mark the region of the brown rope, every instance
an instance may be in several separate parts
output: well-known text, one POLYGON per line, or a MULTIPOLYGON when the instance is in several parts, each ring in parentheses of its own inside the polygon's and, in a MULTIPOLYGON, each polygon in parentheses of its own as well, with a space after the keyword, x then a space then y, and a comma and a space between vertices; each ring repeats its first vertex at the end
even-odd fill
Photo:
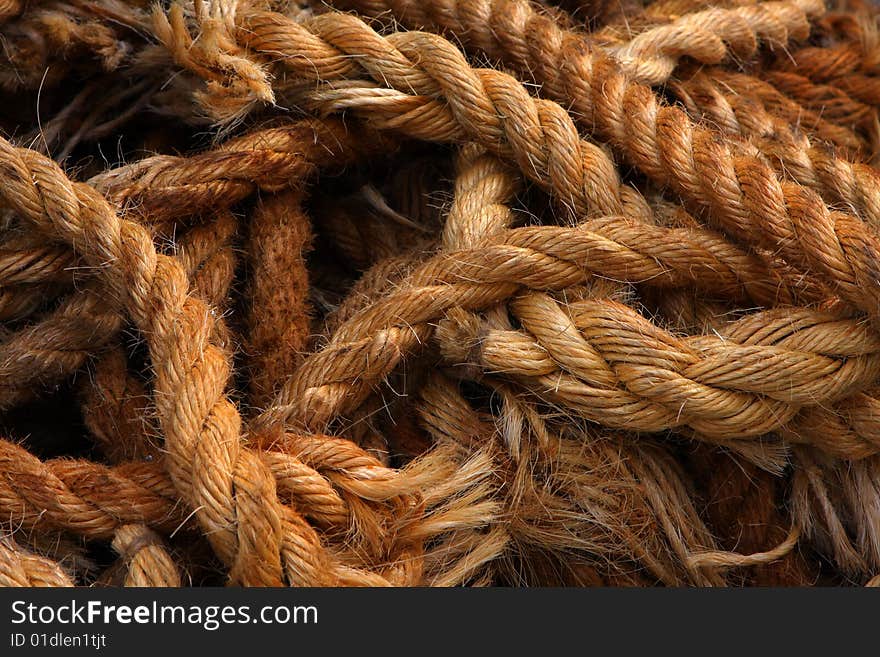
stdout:
POLYGON ((251 257, 251 285, 247 352, 249 356, 251 404, 258 408, 265 407, 273 395, 275 386, 288 372, 292 372, 301 359, 309 336, 311 311, 307 296, 309 285, 305 257, 312 238, 310 223, 303 210, 301 192, 294 191, 279 194, 259 204, 251 219, 248 251, 251 257))
POLYGON ((650 3, 506 0, 338 0, 338 7, 180 1, 162 7, 111 0, 40 0, 26 5, 0 0, 0 95, 16 96, 1 108, 0 167, 0 425, 0 509, 9 538, 0 541, 0 581, 12 585, 178 586, 183 584, 429 586, 554 585, 668 586, 871 584, 879 571, 880 293, 880 196, 873 166, 880 141, 877 10, 862 0, 833 4, 812 0, 660 0, 650 3), (60 418, 43 417, 49 394, 60 418))
MULTIPOLYGON (((855 444, 821 433, 811 421, 797 417, 801 405, 810 406, 822 397, 819 371, 804 377, 811 382, 801 397, 792 371, 811 368, 801 347, 824 332, 818 315, 801 324, 792 310, 754 315, 723 330, 717 337, 707 335, 681 340, 656 327, 629 308, 608 300, 576 301, 565 310, 546 295, 534 294, 520 298, 512 308, 529 333, 485 330, 477 325, 456 325, 454 342, 459 345, 458 359, 479 365, 483 370, 521 378, 535 394, 605 425, 623 429, 658 431, 687 425, 703 438, 721 442, 758 436, 790 424, 786 436, 793 440, 811 442, 843 457, 860 458, 876 450, 875 434, 861 435, 855 444), (746 364, 753 356, 760 364, 760 373, 746 364), (693 371, 693 378, 682 375, 693 371)), ((857 322, 842 329, 841 336, 847 342, 855 336, 857 322)), ((853 391, 869 385, 875 374, 866 372, 863 380, 854 383, 853 391)), ((850 378, 849 374, 835 366, 824 371, 832 377, 850 378)), ((820 402, 811 416, 832 415, 820 402)), ((861 368, 848 355, 843 366, 861 368)), ((828 387, 838 393, 846 389, 835 383, 828 387)), ((829 329, 839 320, 827 315, 829 329)), ((871 342, 874 338, 869 330, 862 335, 871 342)))
POLYGON ((180 587, 180 576, 176 566, 170 559, 160 537, 142 525, 125 525, 116 530, 112 545, 116 551, 120 553, 127 562, 127 572, 124 582, 125 587, 180 587))
MULTIPOLYGON (((440 318, 452 306, 480 309, 512 296, 520 286, 557 289, 587 280, 581 267, 557 268, 554 264, 543 271, 544 255, 530 260, 520 248, 511 251, 506 245, 534 244, 532 237, 539 238, 555 250, 561 244, 557 236, 582 229, 543 229, 515 229, 509 234, 516 237, 494 253, 489 247, 437 257, 415 271, 407 287, 385 297, 383 301, 355 316, 336 331, 334 343, 306 360, 295 376, 285 384, 273 414, 318 425, 355 406, 372 383, 380 381, 417 342, 427 338, 425 323, 440 318), (394 340, 395 349, 388 349, 388 340, 394 340)), ((744 434, 757 435, 785 423, 794 415, 773 402, 759 401, 757 406, 765 408, 764 417, 773 424, 750 423, 744 434)), ((818 393, 818 388, 802 395, 787 392, 781 393, 789 402, 809 404, 812 395, 818 393)), ((869 367, 853 381, 853 392, 869 383, 872 375, 869 367)), ((649 329, 650 324, 633 316, 635 335, 649 329)), ((666 422, 679 415, 678 407, 662 414, 666 422)), ((595 258, 574 256, 570 262, 596 262, 595 258)), ((790 326, 785 313, 778 313, 780 326, 790 326)), ((840 333, 845 334, 861 324, 854 320, 840 333)), ((866 340, 872 340, 870 331, 863 327, 860 331, 866 340)), ((708 431, 719 436, 725 435, 719 426, 708 431)), ((752 390, 762 395, 774 393, 769 389, 752 390)), ((861 368, 856 361, 847 361, 847 367, 861 368)), ((621 415, 629 417, 629 410, 621 408, 621 415)), ((793 382, 787 381, 783 386, 787 391, 793 382)), ((511 358, 518 367, 521 363, 515 356, 511 358)), ((728 357, 718 354, 719 362, 728 357)), ((633 280, 648 280, 647 275, 633 280)), ((824 321, 837 322, 830 316, 824 321)), ((843 338, 848 343, 852 336, 843 338)))
MULTIPOLYGON (((566 103, 585 125, 607 139, 646 175, 673 188, 695 204, 711 210, 711 218, 730 235, 751 244, 777 251, 794 265, 816 273, 855 306, 875 317, 878 311, 873 272, 880 253, 877 237, 853 216, 829 210, 814 191, 778 179, 768 163, 738 142, 718 138, 717 134, 693 124, 679 108, 660 105, 651 90, 628 79, 606 56, 590 48, 578 35, 568 34, 520 0, 485 0, 478 22, 459 23, 477 14, 438 13, 436 19, 512 67, 535 75, 545 93, 566 103), (504 45, 497 41, 499 33, 505 35, 504 45)), ((560 138, 557 128, 549 140, 537 137, 548 129, 536 110, 524 113, 523 109, 535 106, 516 81, 494 71, 472 69, 453 45, 438 36, 410 31, 383 38, 356 17, 329 13, 301 25, 272 14, 256 14, 247 21, 243 36, 252 47, 283 56, 292 47, 314 49, 307 68, 291 57, 282 58, 284 65, 309 79, 337 79, 349 72, 374 77, 375 81, 310 94, 318 106, 328 109, 357 108, 377 124, 412 130, 421 138, 436 138, 438 130, 423 118, 444 109, 434 98, 444 93, 454 121, 482 136, 500 152, 518 161, 524 173, 544 172, 551 161, 571 162, 571 155, 549 158, 542 145, 554 146, 560 138), (420 106, 420 126, 411 127, 397 118, 420 106), (325 41, 321 31, 332 24, 335 31, 345 24, 351 33, 325 41), (518 132, 503 130, 503 117, 516 116, 518 132), (513 154, 500 138, 517 134, 513 154), (389 86, 400 94, 384 93, 389 86)), ((396 17, 409 25, 435 24, 425 20, 427 3, 406 6, 396 17)), ((573 183, 564 197, 579 201, 573 183)), ((449 120, 442 120, 443 136, 449 132, 449 120)), ((564 170, 569 177, 580 167, 564 170)), ((566 153, 582 150, 569 145, 566 153)))
POLYGON ((69 587, 74 586, 70 578, 57 563, 45 558, 28 552, 16 544, 11 538, 3 537, 0 541, 0 586, 7 587, 69 587))
POLYGON ((83 250, 83 258, 96 264, 111 262, 101 273, 111 293, 121 299, 133 322, 147 334, 156 373, 156 405, 169 454, 172 478, 186 500, 197 509, 196 515, 219 556, 230 566, 232 581, 255 584, 280 584, 285 577, 290 582, 322 582, 330 570, 329 559, 313 530, 291 509, 278 503, 271 473, 252 453, 240 447, 238 411, 222 396, 229 369, 227 356, 210 341, 213 322, 203 303, 187 295, 184 270, 171 259, 156 254, 150 237, 141 226, 119 218, 91 188, 74 185, 51 163, 25 150, 17 150, 4 141, 0 146, 3 173, 10 183, 3 191, 5 199, 34 224, 53 231, 83 250), (199 407, 191 406, 187 386, 202 388, 204 397, 199 407), (199 458, 209 458, 214 467, 204 473, 194 465, 199 458))
POLYGON ((641 33, 624 45, 609 50, 632 79, 651 85, 666 83, 681 57, 687 56, 705 64, 718 64, 729 56, 746 59, 754 56, 761 41, 771 50, 784 50, 790 41, 804 40, 809 33, 809 19, 822 15, 825 10, 823 2, 810 0, 767 2, 730 8, 710 8, 703 11, 687 14, 666 25, 659 26, 641 33))

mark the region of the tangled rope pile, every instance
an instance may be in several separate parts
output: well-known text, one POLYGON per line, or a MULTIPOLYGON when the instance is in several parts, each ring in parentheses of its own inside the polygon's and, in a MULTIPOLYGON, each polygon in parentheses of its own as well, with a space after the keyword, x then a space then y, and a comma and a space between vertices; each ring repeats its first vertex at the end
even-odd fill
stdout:
POLYGON ((630 586, 863 585, 880 583, 880 132, 880 13, 862 0, 657 0, 650 2, 491 0, 169 0, 160 4, 113 0, 0 0, 0 212, 0 584, 8 586, 630 586))

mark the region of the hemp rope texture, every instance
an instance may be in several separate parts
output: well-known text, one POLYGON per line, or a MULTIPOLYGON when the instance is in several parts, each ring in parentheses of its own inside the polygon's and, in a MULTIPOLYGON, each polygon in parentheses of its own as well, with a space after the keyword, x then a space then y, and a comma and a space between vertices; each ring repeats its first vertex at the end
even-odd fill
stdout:
MULTIPOLYGON (((710 209, 712 219, 731 236, 758 247, 776 250, 794 265, 821 275, 841 296, 873 318, 879 313, 874 271, 880 254, 878 239, 857 218, 840 211, 830 211, 814 191, 778 178, 766 162, 743 144, 718 138, 715 133, 692 123, 681 109, 660 105, 650 89, 627 78, 616 65, 575 34, 566 32, 518 0, 483 1, 483 10, 462 16, 446 13, 441 17, 458 28, 458 21, 480 14, 481 19, 461 26, 460 33, 490 55, 519 70, 534 74, 545 94, 569 104, 581 123, 603 135, 646 175, 673 188, 696 205, 710 209), (499 33, 514 42, 509 49, 496 41, 499 33)), ((308 79, 344 79, 346 71, 358 68, 376 81, 310 93, 316 105, 332 111, 357 109, 364 116, 422 138, 447 139, 449 120, 443 120, 439 131, 423 117, 405 122, 419 106, 436 113, 444 108, 431 98, 445 93, 455 119, 500 152, 516 159, 522 170, 542 177, 547 170, 553 183, 587 174, 579 166, 561 169, 579 149, 577 139, 552 161, 539 144, 554 145, 560 137, 558 125, 553 125, 553 138, 537 137, 550 129, 516 80, 496 71, 472 69, 455 46, 434 34, 403 32, 382 37, 356 16, 327 13, 301 25, 277 14, 257 14, 245 23, 243 36, 251 46, 281 58, 283 65, 308 79), (315 50, 307 60, 293 57, 295 47, 315 50), (500 123, 515 115, 518 131, 504 130, 500 123), (334 43, 322 39, 322 31, 332 25, 334 43), (401 94, 383 94, 386 84, 401 94)), ((579 206, 579 185, 567 181, 563 197, 579 206)), ((421 14, 398 16, 400 20, 421 25, 421 14)), ((429 2, 412 11, 425 12, 429 2)))
POLYGON ((249 585, 776 585, 874 582, 880 567, 880 396, 877 328, 880 196, 872 162, 879 142, 875 8, 804 0, 714 2, 662 0, 639 7, 597 2, 540 7, 525 0, 338 0, 341 9, 239 0, 176 2, 164 8, 105 0, 52 0, 38 4, 0 3, 1 91, 36 101, 37 118, 11 103, 0 115, 0 253, 0 509, 4 515, 0 582, 9 585, 176 586, 204 581, 249 585), (78 419, 60 435, 24 417, 33 404, 65 404, 78 419))

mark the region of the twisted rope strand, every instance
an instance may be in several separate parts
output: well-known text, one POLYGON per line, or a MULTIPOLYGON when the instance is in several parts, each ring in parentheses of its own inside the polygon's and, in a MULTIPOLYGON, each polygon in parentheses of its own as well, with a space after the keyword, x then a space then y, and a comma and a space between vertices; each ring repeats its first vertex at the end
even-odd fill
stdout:
POLYGON ((822 0, 795 0, 791 1, 774 1, 731 8, 711 8, 682 16, 666 25, 659 26, 641 33, 624 45, 607 49, 632 79, 646 84, 659 85, 667 81, 683 56, 691 57, 704 64, 719 64, 730 56, 745 59, 753 56, 762 42, 772 50, 783 49, 792 41, 802 41, 810 34, 809 20, 824 15, 825 7, 822 0))
MULTIPOLYGON (((876 235, 852 215, 829 210, 816 192, 778 178, 767 161, 743 143, 694 124, 680 108, 661 105, 649 87, 633 82, 605 55, 595 50, 578 35, 561 29, 522 0, 479 0, 471 12, 456 4, 442 12, 431 3, 395 3, 393 16, 405 24, 420 26, 424 24, 449 29, 469 45, 540 81, 542 92, 565 103, 585 127, 605 139, 651 179, 670 186, 690 202, 710 210, 709 218, 736 239, 776 252, 793 265, 819 275, 848 301, 876 320, 880 315, 879 241, 876 235)), ((473 71, 454 46, 439 36, 413 32, 393 34, 383 39, 358 19, 330 13, 319 18, 332 21, 335 33, 323 36, 318 21, 296 25, 277 15, 256 13, 247 23, 244 36, 256 48, 278 53, 300 44, 309 55, 310 77, 317 69, 324 81, 342 78, 337 61, 344 60, 343 73, 358 65, 382 88, 390 86, 402 94, 381 103, 382 94, 362 86, 312 96, 326 109, 356 108, 365 116, 376 117, 375 125, 410 129, 414 122, 410 111, 443 92, 459 124, 485 137, 496 149, 500 137, 507 136, 531 157, 498 151, 516 160, 524 173, 534 176, 535 164, 547 162, 534 112, 519 86, 496 72, 473 71), (503 130, 498 116, 516 117, 517 132, 503 130), (352 34, 341 34, 343 24, 352 34)), ((423 127, 437 111, 437 102, 417 114, 423 127)), ((357 8, 371 15, 376 6, 371 2, 357 8)), ((294 59, 283 59, 285 66, 299 66, 294 59)), ((557 131, 550 142, 558 142, 557 131)))
POLYGON ((517 377, 544 399, 573 409, 578 415, 610 427, 641 431, 659 431, 689 425, 698 437, 721 442, 764 435, 790 423, 798 427, 787 434, 795 441, 813 441, 837 455, 855 459, 877 450, 876 434, 863 435, 852 445, 836 436, 830 440, 795 419, 800 407, 816 404, 815 415, 834 414, 827 406, 872 384, 877 354, 860 363, 857 354, 876 339, 864 325, 807 311, 766 311, 724 328, 719 336, 708 335, 679 339, 656 327, 626 306, 602 299, 572 302, 567 313, 550 297, 537 293, 518 298, 511 308, 530 334, 513 331, 496 331, 462 323, 452 329, 451 340, 461 346, 456 357, 488 371, 517 377), (835 356, 825 352, 831 345, 827 338, 842 340, 843 356, 832 365, 835 356), (858 333, 864 341, 860 347, 849 341, 858 333))
POLYGON ((819 192, 831 203, 846 204, 859 213, 873 230, 880 230, 880 178, 872 166, 848 161, 836 155, 828 149, 813 145, 805 138, 799 138, 786 122, 758 109, 747 97, 748 90, 755 90, 751 78, 714 69, 704 73, 699 73, 689 80, 672 87, 680 88, 701 112, 722 119, 722 124, 749 139, 768 157, 778 171, 819 192))
POLYGON ((180 573, 168 553, 161 538, 156 533, 142 525, 124 525, 115 531, 112 547, 123 557, 126 567, 124 586, 129 587, 180 587, 180 573))
POLYGON ((22 548, 10 537, 2 537, 0 541, 0 586, 7 587, 70 587, 74 586, 68 574, 55 562, 49 559, 29 552, 22 548))
MULTIPOLYGON (((163 459, 107 466, 84 460, 56 459, 42 462, 16 443, 0 440, 0 459, 3 475, 0 479, 0 511, 15 520, 21 528, 56 527, 96 540, 112 539, 124 525, 143 525, 163 534, 192 527, 190 510, 178 498, 163 459)), ((425 482, 425 474, 403 477, 384 467, 348 441, 311 441, 303 436, 284 443, 289 452, 268 450, 260 453, 260 457, 273 472, 281 496, 301 508, 322 527, 346 531, 350 523, 349 507, 321 471, 343 490, 372 499, 384 500, 416 492, 425 482), (315 447, 325 443, 332 444, 333 449, 315 447)))
POLYGON ((394 141, 369 130, 334 119, 319 120, 307 119, 274 128, 257 130, 225 142, 219 147, 188 157, 158 155, 106 171, 91 178, 89 183, 111 200, 151 225, 229 207, 258 190, 274 192, 290 187, 292 181, 306 180, 318 170, 344 166, 364 157, 390 151, 394 148, 394 141))
MULTIPOLYGON (((160 447, 156 438, 158 431, 149 415, 150 400, 144 382, 130 371, 124 345, 119 341, 98 359, 91 375, 82 387, 82 417, 91 435, 96 440, 104 453, 112 463, 158 456, 160 447)), ((217 318, 223 316, 236 264, 236 256, 231 245, 239 222, 231 212, 221 210, 212 222, 192 227, 176 245, 176 257, 186 271, 193 293, 207 303, 217 318)), ((215 338, 223 345, 231 341, 223 321, 217 320, 215 338)))
MULTIPOLYGON (((333 340, 326 348, 308 357, 294 375, 283 386, 272 408, 261 416, 260 422, 269 422, 272 417, 286 422, 294 419, 318 430, 338 415, 356 407, 376 384, 398 364, 403 356, 431 336, 429 323, 442 318, 448 309, 457 306, 473 310, 485 309, 512 296, 522 287, 545 290, 560 289, 583 282, 589 278, 588 266, 604 276, 662 286, 672 269, 657 269, 657 263, 667 259, 656 250, 658 243, 650 228, 638 223, 630 224, 632 237, 652 252, 638 263, 629 253, 619 259, 604 248, 609 243, 603 238, 617 222, 622 228, 628 224, 613 217, 584 222, 576 228, 537 227, 508 230, 477 249, 439 255, 416 269, 401 288, 353 316, 336 330, 333 340)), ((691 250, 678 270, 689 278, 706 281, 721 271, 714 263, 702 270, 695 268, 691 250)), ((673 260, 679 252, 680 239, 670 241, 668 254, 673 260)))
POLYGON ((8 203, 43 232, 54 233, 77 249, 88 263, 105 266, 101 273, 111 296, 121 301, 134 323, 146 335, 156 376, 155 385, 156 405, 169 456, 169 472, 183 498, 195 508, 198 520, 221 559, 230 567, 231 580, 245 584, 280 584, 285 577, 288 582, 322 582, 328 575, 330 561, 313 529, 292 510, 279 504, 271 474, 253 453, 241 449, 239 412, 223 395, 230 368, 226 354, 210 342, 214 323, 204 303, 188 295, 185 272, 174 259, 156 254, 149 233, 140 225, 119 218, 91 187, 71 183, 55 164, 31 151, 16 149, 5 141, 0 141, 0 167, 7 182, 2 193, 8 203), (209 469, 197 465, 205 461, 213 464, 209 469))

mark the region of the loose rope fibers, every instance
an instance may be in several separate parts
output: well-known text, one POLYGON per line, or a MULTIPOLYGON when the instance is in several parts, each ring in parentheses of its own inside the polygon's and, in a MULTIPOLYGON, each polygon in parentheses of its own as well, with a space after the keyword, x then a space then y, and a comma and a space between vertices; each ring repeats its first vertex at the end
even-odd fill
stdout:
POLYGON ((875 165, 880 135, 877 11, 868 2, 660 0, 644 3, 502 0, 177 1, 161 6, 111 0, 0 2, 0 248, 0 584, 7 586, 731 586, 876 585, 880 564, 880 181, 875 165))

